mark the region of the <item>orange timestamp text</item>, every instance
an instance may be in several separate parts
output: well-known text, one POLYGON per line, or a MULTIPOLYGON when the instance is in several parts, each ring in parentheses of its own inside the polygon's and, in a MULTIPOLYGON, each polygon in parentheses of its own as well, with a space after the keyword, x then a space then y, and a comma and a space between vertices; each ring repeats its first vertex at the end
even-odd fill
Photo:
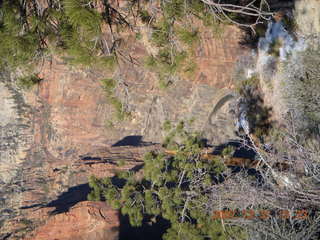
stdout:
POLYGON ((268 219, 272 217, 278 217, 282 219, 298 219, 303 220, 308 218, 308 211, 306 210, 297 210, 293 211, 285 210, 272 211, 268 210, 260 210, 247 209, 243 210, 223 210, 213 211, 212 219, 233 219, 237 218, 252 219, 258 218, 262 220, 264 220, 268 219))

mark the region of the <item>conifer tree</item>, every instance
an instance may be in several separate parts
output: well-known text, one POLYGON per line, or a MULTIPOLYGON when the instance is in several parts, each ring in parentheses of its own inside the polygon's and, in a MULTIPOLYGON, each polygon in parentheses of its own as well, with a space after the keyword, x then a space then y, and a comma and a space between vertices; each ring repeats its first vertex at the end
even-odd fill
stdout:
POLYGON ((175 156, 168 156, 162 152, 150 152, 144 156, 143 179, 137 179, 132 171, 118 173, 117 177, 123 180, 125 184, 121 186, 114 185, 111 178, 99 179, 92 177, 90 179, 90 185, 93 189, 89 196, 89 199, 94 199, 100 194, 113 207, 121 210, 122 215, 128 215, 131 226, 141 226, 145 216, 161 217, 170 221, 171 225, 162 239, 171 240, 177 240, 218 239, 227 239, 231 235, 237 235, 237 239, 245 239, 245 235, 240 228, 226 226, 226 230, 224 231, 220 222, 212 218, 210 210, 206 206, 209 198, 208 194, 208 190, 214 181, 214 176, 221 174, 224 170, 224 166, 218 159, 215 161, 206 160, 201 158, 201 151, 203 147, 200 136, 196 134, 188 134, 185 130, 182 122, 174 129, 171 131, 163 146, 177 150, 175 156))

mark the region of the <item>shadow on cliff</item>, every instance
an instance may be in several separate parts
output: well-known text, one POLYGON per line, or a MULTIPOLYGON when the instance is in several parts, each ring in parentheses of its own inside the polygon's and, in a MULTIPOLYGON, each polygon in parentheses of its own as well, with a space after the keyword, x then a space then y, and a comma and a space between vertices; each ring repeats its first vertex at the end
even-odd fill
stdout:
POLYGON ((126 216, 120 215, 119 240, 128 240, 126 239, 135 240, 143 240, 147 239, 158 240, 162 240, 163 235, 170 226, 170 222, 162 218, 156 218, 157 222, 153 222, 150 217, 145 217, 144 222, 143 220, 142 226, 138 227, 132 227, 129 222, 129 219, 127 215, 126 216))
MULTIPOLYGON (((256 161, 257 153, 251 148, 246 146, 242 143, 238 141, 234 140, 236 141, 231 141, 227 143, 216 146, 213 150, 212 154, 214 155, 221 156, 223 151, 226 147, 233 147, 234 151, 231 157, 234 158, 242 159, 246 159, 253 162, 256 161)), ((259 170, 255 169, 256 168, 241 166, 241 162, 240 161, 238 165, 228 165, 228 168, 232 170, 232 174, 241 173, 239 172, 244 171, 250 176, 254 176, 258 185, 264 184, 264 180, 259 170)), ((218 176, 213 176, 214 179, 216 184, 219 184, 225 181, 225 177, 227 177, 227 175, 220 175, 218 176)), ((247 143, 247 144, 251 145, 249 139, 244 139, 247 143)))
POLYGON ((77 186, 69 188, 67 192, 62 193, 56 200, 52 201, 45 206, 48 207, 53 207, 56 209, 52 211, 51 210, 50 214, 55 214, 67 212, 69 209, 78 203, 82 201, 86 201, 87 200, 87 196, 91 190, 89 186, 89 184, 82 184, 77 186))
MULTIPOLYGON (((132 227, 129 222, 129 219, 127 215, 123 215, 119 214, 120 227, 116 229, 119 231, 119 240, 124 240, 128 239, 135 240, 142 240, 146 239, 161 240, 163 235, 170 226, 170 222, 164 219, 157 217, 156 221, 147 216, 146 215, 143 221, 142 226, 138 227, 132 227)), ((79 202, 87 200, 87 196, 91 190, 88 184, 82 184, 77 186, 69 188, 69 190, 60 195, 57 199, 49 203, 44 207, 54 207, 55 209, 49 213, 52 215, 67 212, 71 208, 79 202)), ((116 177, 112 177, 112 183, 120 187, 124 185, 124 182, 120 179, 116 177)), ((136 172, 140 170, 143 166, 142 164, 130 169, 136 172)))
POLYGON ((140 135, 133 135, 131 136, 127 136, 122 139, 114 144, 113 143, 112 147, 129 146, 139 147, 144 146, 148 146, 155 145, 155 143, 149 142, 145 142, 143 141, 143 137, 140 135))

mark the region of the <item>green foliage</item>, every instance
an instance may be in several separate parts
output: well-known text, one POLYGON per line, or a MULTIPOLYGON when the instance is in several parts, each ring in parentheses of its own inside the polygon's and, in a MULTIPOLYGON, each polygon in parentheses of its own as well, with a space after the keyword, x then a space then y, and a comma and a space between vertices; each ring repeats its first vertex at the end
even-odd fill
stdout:
POLYGON ((285 15, 282 20, 283 23, 285 27, 288 32, 293 33, 297 30, 298 26, 295 18, 290 16, 285 15))
POLYGON ((178 36, 180 40, 181 41, 186 44, 191 45, 195 43, 199 40, 198 32, 197 30, 189 31, 188 30, 184 28, 179 28, 177 32, 178 32, 178 36))
POLYGON ((172 129, 172 125, 170 121, 168 120, 166 120, 163 125, 163 129, 167 132, 171 130, 172 129))
POLYGON ((87 198, 88 198, 89 201, 100 201, 101 195, 101 189, 99 183, 100 185, 100 183, 97 178, 93 177, 95 176, 90 176, 89 181, 89 185, 91 189, 93 189, 89 194, 87 198))
POLYGON ((282 42, 280 39, 277 39, 271 43, 269 51, 269 54, 273 55, 275 57, 279 57, 280 55, 280 48, 281 48, 283 43, 282 42))
POLYGON ((104 56, 96 57, 95 59, 97 67, 98 66, 104 68, 106 68, 113 71, 116 66, 116 64, 117 64, 115 55, 111 55, 109 56, 104 56))
POLYGON ((191 12, 192 13, 197 16, 199 16, 205 13, 206 12, 206 8, 204 3, 200 1, 196 0, 190 0, 189 3, 190 8, 189 6, 189 8, 191 12))
POLYGON ((42 79, 37 76, 33 74, 34 75, 31 75, 19 78, 18 81, 18 85, 22 88, 28 90, 42 81, 42 79))
POLYGON ((0 68, 7 66, 14 68, 31 61, 35 58, 37 52, 40 47, 38 35, 33 31, 23 31, 25 25, 26 19, 20 13, 20 5, 18 1, 3 1, 0 10, 0 68))
POLYGON ((185 10, 184 5, 185 7, 185 1, 183 0, 171 0, 163 2, 162 3, 162 10, 164 14, 165 17, 170 20, 180 19, 184 16, 186 11, 185 10))
POLYGON ((53 4, 51 8, 46 9, 41 15, 34 4, 23 4, 17 0, 4 0, 0 7, 0 68, 8 67, 13 70, 18 67, 31 68, 31 63, 35 64, 43 57, 53 52, 60 54, 71 64, 78 64, 86 66, 106 67, 112 69, 115 65, 116 61, 113 55, 109 56, 101 53, 102 46, 101 37, 101 25, 103 18, 93 7, 91 1, 85 0, 63 0, 58 4, 53 4))
POLYGON ((147 56, 144 62, 145 67, 149 68, 153 70, 155 70, 157 65, 157 59, 153 56, 147 56))
POLYGON ((230 146, 225 147, 222 151, 221 155, 225 157, 231 157, 233 154, 235 150, 233 146, 229 145, 230 146))
POLYGON ((93 40, 89 38, 97 37, 101 32, 100 26, 102 18, 98 12, 94 9, 84 6, 91 2, 88 0, 65 0, 63 1, 65 13, 68 18, 72 26, 76 28, 80 33, 80 38, 85 38, 91 40, 93 40))
POLYGON ((169 41, 170 33, 170 23, 165 19, 161 19, 154 27, 151 40, 153 40, 151 41, 157 45, 157 46, 162 47, 167 45, 169 41))
POLYGON ((121 167, 125 166, 125 160, 121 159, 121 160, 117 162, 117 164, 120 168, 121 167))
MULTIPOLYGON (((143 220, 145 216, 152 216, 156 219, 160 216, 170 221, 171 225, 162 239, 205 239, 209 237, 212 239, 227 239, 231 236, 237 236, 237 239, 244 239, 241 229, 227 226, 225 232, 220 222, 212 218, 210 213, 204 208, 210 196, 208 195, 207 188, 213 184, 213 177, 222 174, 221 163, 218 158, 214 161, 210 161, 201 158, 201 152, 204 146, 198 134, 191 134, 186 131, 184 122, 180 122, 175 128, 171 129, 169 139, 165 145, 171 144, 176 144, 176 154, 169 156, 162 152, 149 152, 144 156, 143 177, 137 179, 132 171, 119 172, 117 176, 125 184, 121 186, 114 185, 110 178, 98 179, 91 177, 88 182, 93 189, 89 196, 91 199, 98 198, 97 195, 103 196, 107 202, 117 209, 121 209, 121 213, 129 216, 131 226, 141 226, 143 220)), ((164 124, 169 126, 169 121, 164 124)))
POLYGON ((255 89, 259 87, 260 85, 260 79, 255 75, 253 75, 253 76, 249 78, 239 79, 237 80, 236 85, 236 91, 242 95, 244 95, 248 89, 255 89))
POLYGON ((135 36, 136 40, 141 40, 142 39, 142 35, 139 31, 138 34, 137 32, 135 36))
POLYGON ((116 86, 116 81, 114 79, 110 78, 105 78, 107 79, 103 79, 101 82, 104 90, 108 96, 112 96, 115 88, 116 86))
POLYGON ((148 11, 146 10, 140 10, 139 12, 139 16, 142 22, 145 23, 149 23, 151 19, 151 17, 148 11))
POLYGON ((103 88, 106 94, 107 99, 109 103, 113 106, 116 112, 116 118, 120 121, 122 121, 129 117, 130 117, 130 113, 126 111, 125 110, 122 103, 121 102, 114 94, 114 91, 116 87, 116 82, 114 79, 108 78, 107 79, 103 79, 101 82, 103 88))
MULTIPOLYGON (((172 77, 178 74, 179 72, 183 70, 184 65, 187 58, 187 53, 183 51, 179 52, 176 52, 175 49, 166 48, 162 48, 159 52, 157 56, 148 56, 145 60, 145 66, 151 70, 157 73, 159 77, 159 85, 160 89, 166 89, 172 83, 171 81, 172 77)), ((193 70, 191 69, 186 69, 189 70, 193 70)))

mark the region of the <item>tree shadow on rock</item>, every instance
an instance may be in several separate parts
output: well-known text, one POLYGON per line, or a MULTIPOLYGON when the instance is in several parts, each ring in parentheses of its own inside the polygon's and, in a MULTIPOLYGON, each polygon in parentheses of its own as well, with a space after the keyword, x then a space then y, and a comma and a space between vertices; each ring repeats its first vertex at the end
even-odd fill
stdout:
POLYGON ((145 142, 143 141, 143 137, 140 135, 133 135, 131 136, 127 136, 122 139, 114 144, 113 143, 112 147, 129 146, 139 147, 140 146, 147 146, 156 145, 153 143, 149 142, 145 142))
POLYGON ((77 186, 69 188, 67 192, 62 193, 56 200, 52 201, 45 206, 48 207, 53 207, 56 209, 52 211, 49 213, 53 215, 56 214, 63 213, 69 211, 69 209, 78 203, 82 201, 86 201, 87 200, 87 196, 90 192, 90 188, 88 184, 82 184, 77 186))
POLYGON ((128 240, 126 239, 135 240, 143 240, 147 239, 158 240, 162 240, 163 235, 170 226, 170 222, 160 217, 156 217, 156 221, 153 220, 151 216, 144 217, 144 219, 142 223, 142 226, 138 227, 132 227, 130 224, 128 215, 122 215, 120 214, 119 218, 120 222, 119 235, 119 240, 128 240))

